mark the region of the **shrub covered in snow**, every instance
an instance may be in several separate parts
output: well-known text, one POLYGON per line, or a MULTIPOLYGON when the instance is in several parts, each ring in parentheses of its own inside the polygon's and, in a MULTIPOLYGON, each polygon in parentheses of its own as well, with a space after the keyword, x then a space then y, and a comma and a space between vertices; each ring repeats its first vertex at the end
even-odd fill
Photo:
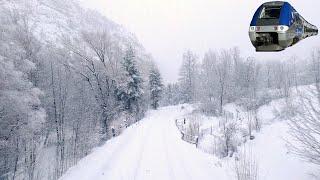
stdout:
POLYGON ((236 155, 235 159, 234 168, 235 173, 236 177, 237 180, 258 180, 259 178, 259 168, 258 163, 254 156, 253 155, 252 150, 248 149, 245 147, 243 147, 236 155))

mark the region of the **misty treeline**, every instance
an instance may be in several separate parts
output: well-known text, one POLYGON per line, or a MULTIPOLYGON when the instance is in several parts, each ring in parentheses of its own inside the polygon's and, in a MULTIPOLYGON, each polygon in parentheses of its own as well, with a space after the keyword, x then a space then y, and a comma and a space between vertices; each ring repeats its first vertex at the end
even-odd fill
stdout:
POLYGON ((219 115, 223 114, 223 105, 233 102, 243 106, 248 110, 253 110, 260 106, 269 102, 273 99, 284 97, 289 97, 291 92, 292 87, 296 87, 300 85, 308 85, 316 82, 316 75, 313 73, 316 61, 306 56, 304 60, 294 56, 284 60, 282 59, 268 60, 261 61, 253 57, 242 57, 239 49, 236 47, 234 48, 217 51, 210 50, 205 53, 204 57, 200 58, 193 51, 186 51, 183 55, 183 61, 180 70, 180 77, 178 82, 166 85, 162 104, 195 103, 201 102, 201 109, 206 113, 213 115, 219 115))
POLYGON ((43 179, 57 179, 70 167, 96 147, 143 117, 145 112, 151 106, 157 109, 162 89, 162 81, 159 72, 152 59, 138 42, 135 37, 120 26, 107 19, 95 11, 85 10, 80 7, 76 1, 52 0, 5 0, 0 2, 0 149, 0 179, 24 179, 28 180, 43 179))
POLYGON ((279 97, 289 97, 291 92, 289 88, 298 86, 311 84, 316 82, 316 75, 313 73, 315 65, 311 58, 300 59, 294 56, 284 60, 282 59, 268 60, 261 61, 253 57, 242 57, 238 48, 234 48, 217 51, 210 50, 206 52, 203 58, 199 58, 193 51, 186 51, 183 55, 183 61, 180 70, 180 77, 177 83, 168 84, 165 88, 163 103, 166 104, 191 103, 201 102, 202 106, 202 110, 206 113, 214 115, 221 115, 223 112, 223 105, 228 103, 235 102, 240 105, 244 105, 248 110, 252 110, 279 97))
POLYGON ((262 123, 257 114, 258 108, 269 103, 273 100, 282 98, 285 99, 286 107, 281 113, 284 118, 289 120, 295 142, 291 142, 292 146, 291 150, 299 155, 304 159, 319 165, 320 149, 319 129, 320 122, 320 49, 310 50, 309 54, 304 57, 299 58, 295 56, 285 59, 261 60, 251 57, 243 57, 237 47, 234 48, 215 51, 210 50, 205 53, 204 57, 200 58, 193 51, 187 51, 182 55, 183 60, 180 72, 179 82, 166 85, 162 104, 194 103, 199 104, 199 111, 208 115, 215 116, 221 116, 220 128, 222 133, 221 142, 222 147, 218 154, 223 157, 230 155, 231 156, 238 146, 237 137, 241 124, 237 118, 236 114, 231 118, 228 117, 230 113, 225 111, 223 106, 228 103, 234 103, 242 108, 247 112, 248 116, 245 120, 246 126, 244 130, 249 138, 253 140, 252 131, 260 131, 262 123), (296 100, 297 95, 300 100, 296 100))

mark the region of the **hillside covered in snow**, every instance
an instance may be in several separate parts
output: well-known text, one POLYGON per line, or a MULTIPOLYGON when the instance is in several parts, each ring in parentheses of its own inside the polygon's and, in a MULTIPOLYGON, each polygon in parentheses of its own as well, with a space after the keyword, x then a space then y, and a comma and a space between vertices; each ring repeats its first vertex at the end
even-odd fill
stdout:
POLYGON ((95 11, 83 8, 76 0, 5 0, 0 2, 0 137, 0 179, 40 179, 44 180, 57 179, 71 166, 90 152, 95 147, 119 133, 125 128, 143 117, 149 105, 149 71, 158 72, 151 56, 147 53, 134 35, 121 26, 95 11))

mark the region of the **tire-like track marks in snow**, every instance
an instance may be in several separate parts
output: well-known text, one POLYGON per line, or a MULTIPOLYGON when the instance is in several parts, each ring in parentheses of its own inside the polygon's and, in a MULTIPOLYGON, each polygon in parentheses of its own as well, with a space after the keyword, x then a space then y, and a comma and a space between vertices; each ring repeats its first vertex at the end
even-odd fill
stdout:
POLYGON ((214 176, 219 170, 221 175, 221 169, 214 166, 210 155, 201 152, 196 149, 194 145, 189 144, 181 140, 181 135, 174 123, 176 118, 190 112, 192 108, 185 108, 183 111, 180 106, 173 106, 154 111, 150 111, 145 118, 138 123, 130 127, 119 136, 109 141, 103 146, 98 148, 92 153, 83 159, 74 167, 69 170, 60 180, 126 180, 198 180, 227 179, 227 178, 214 176))

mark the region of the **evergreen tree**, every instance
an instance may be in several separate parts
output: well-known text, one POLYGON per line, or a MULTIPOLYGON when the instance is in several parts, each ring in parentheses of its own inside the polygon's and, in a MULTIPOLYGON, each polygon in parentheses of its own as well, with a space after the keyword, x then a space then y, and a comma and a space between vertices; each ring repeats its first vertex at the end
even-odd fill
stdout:
POLYGON ((159 102, 161 98, 161 95, 163 90, 163 86, 161 76, 158 69, 155 67, 151 69, 149 76, 149 83, 150 91, 151 105, 153 109, 157 109, 159 106, 159 102))
POLYGON ((124 109, 130 113, 134 113, 135 115, 139 115, 140 111, 140 104, 142 99, 143 93, 143 81, 139 71, 136 64, 136 60, 135 53, 132 47, 131 47, 129 48, 128 48, 123 59, 122 65, 124 72, 124 81, 120 86, 118 92, 119 99, 123 102, 124 109))

